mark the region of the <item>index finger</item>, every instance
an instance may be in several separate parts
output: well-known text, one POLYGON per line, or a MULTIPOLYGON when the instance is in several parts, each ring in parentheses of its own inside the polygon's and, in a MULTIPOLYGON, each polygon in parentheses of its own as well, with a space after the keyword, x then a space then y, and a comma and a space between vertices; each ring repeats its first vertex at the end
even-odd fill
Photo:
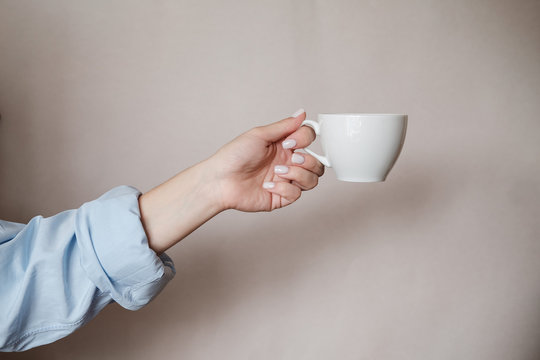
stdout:
POLYGON ((304 148, 311 144, 315 140, 316 136, 314 130, 310 127, 304 125, 287 137, 282 143, 283 149, 297 149, 304 148))

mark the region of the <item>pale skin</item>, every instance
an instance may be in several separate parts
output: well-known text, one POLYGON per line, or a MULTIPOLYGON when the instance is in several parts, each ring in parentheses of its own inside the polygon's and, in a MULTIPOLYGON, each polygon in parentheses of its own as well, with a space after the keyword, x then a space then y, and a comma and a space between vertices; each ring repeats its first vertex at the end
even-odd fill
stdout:
POLYGON ((292 116, 271 124, 254 128, 244 133, 225 145, 209 158, 179 173, 165 182, 139 197, 141 219, 147 235, 150 248, 159 254, 173 246, 211 218, 224 210, 233 209, 248 212, 269 211, 289 205, 299 199, 301 192, 314 188, 318 183, 318 178, 324 174, 324 166, 311 155, 294 153, 294 150, 306 147, 316 138, 312 129, 305 126, 300 126, 306 115, 302 108, 292 116))

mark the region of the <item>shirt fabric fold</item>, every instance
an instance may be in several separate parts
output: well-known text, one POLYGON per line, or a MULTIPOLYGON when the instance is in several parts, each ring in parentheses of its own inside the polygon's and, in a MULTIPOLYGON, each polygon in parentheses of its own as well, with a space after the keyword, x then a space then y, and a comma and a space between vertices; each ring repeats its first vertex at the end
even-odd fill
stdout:
POLYGON ((128 186, 118 186, 95 200, 84 204, 78 209, 65 211, 48 218, 36 215, 27 225, 0 220, 0 351, 22 351, 60 339, 82 326, 98 314, 105 306, 113 301, 130 310, 137 310, 152 300, 175 275, 174 262, 165 254, 157 255, 149 246, 140 218, 138 199, 141 193, 135 188, 128 186))

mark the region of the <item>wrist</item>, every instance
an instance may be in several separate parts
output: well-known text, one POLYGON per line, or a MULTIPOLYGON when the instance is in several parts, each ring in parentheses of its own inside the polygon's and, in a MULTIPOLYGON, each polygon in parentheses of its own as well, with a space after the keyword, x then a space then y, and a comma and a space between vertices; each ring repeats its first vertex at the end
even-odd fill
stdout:
POLYGON ((147 235, 150 247, 159 254, 181 240, 205 222, 220 212, 224 210, 217 184, 217 180, 212 167, 212 161, 204 161, 179 173, 162 184, 140 196, 139 203, 142 223, 147 235))
POLYGON ((196 188, 199 197, 204 203, 211 213, 215 215, 230 208, 225 203, 222 188, 223 178, 220 174, 219 167, 219 160, 213 155, 194 166, 198 173, 198 185, 196 188))

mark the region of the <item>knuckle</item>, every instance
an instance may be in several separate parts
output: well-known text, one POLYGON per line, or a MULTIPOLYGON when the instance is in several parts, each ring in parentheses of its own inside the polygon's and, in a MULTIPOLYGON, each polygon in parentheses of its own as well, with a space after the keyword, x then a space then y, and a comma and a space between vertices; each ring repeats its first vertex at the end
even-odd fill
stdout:
POLYGON ((296 187, 295 193, 294 196, 294 201, 298 200, 301 196, 302 191, 301 190, 300 188, 296 187))
POLYGON ((319 164, 319 175, 320 173, 319 177, 320 176, 324 175, 325 171, 325 166, 323 164, 319 164))
POLYGON ((318 185, 318 175, 317 177, 314 173, 313 176, 309 178, 308 186, 306 186, 306 190, 310 190, 314 188, 318 185))
POLYGON ((313 157, 311 155, 309 158, 309 164, 305 164, 307 165, 306 167, 310 169, 313 172, 320 176, 322 176, 323 175, 325 170, 325 166, 319 161, 313 157))
POLYGON ((311 142, 316 138, 316 136, 315 132, 311 127, 307 126, 302 126, 302 129, 301 129, 307 138, 311 139, 310 143, 311 142))
POLYGON ((319 161, 313 158, 314 162, 312 166, 312 171, 316 174, 320 176, 324 173, 324 169, 325 169, 324 165, 319 161))

